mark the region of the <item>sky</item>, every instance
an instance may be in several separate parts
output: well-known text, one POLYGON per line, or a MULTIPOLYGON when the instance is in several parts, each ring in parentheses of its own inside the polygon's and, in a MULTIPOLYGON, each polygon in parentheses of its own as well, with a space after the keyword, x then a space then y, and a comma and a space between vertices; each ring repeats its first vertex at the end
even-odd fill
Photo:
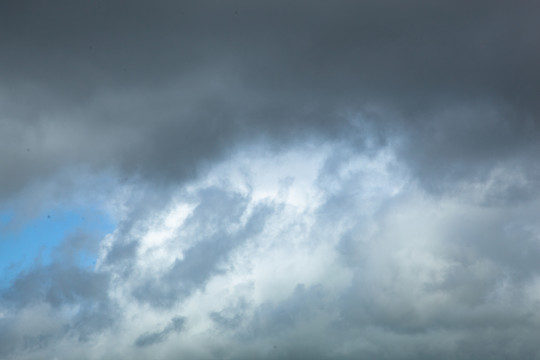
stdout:
POLYGON ((407 360, 540 359, 540 101, 540 1, 479 0, 237 1, 3 0, 0 7, 0 359, 138 359, 407 360))

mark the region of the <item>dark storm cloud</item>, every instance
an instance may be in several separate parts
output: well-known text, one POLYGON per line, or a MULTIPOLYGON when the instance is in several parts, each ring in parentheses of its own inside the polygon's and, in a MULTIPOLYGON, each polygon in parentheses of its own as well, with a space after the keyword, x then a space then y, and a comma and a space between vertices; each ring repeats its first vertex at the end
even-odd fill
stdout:
MULTIPOLYGON (((169 181, 192 177, 208 164, 244 142, 269 138, 282 144, 312 136, 334 137, 346 135, 362 147, 368 131, 362 121, 351 127, 350 118, 363 117, 376 124, 376 133, 385 137, 406 137, 400 153, 431 190, 444 189, 446 183, 477 176, 482 177, 500 160, 511 160, 538 150, 538 108, 536 96, 540 89, 537 1, 523 0, 517 5, 504 1, 417 1, 307 2, 142 2, 96 1, 90 3, 59 1, 53 5, 35 1, 2 3, 0 40, 4 52, 0 58, 2 117, 2 161, 9 176, 2 177, 1 191, 6 195, 31 181, 77 162, 100 168, 110 166, 144 177, 169 181)), ((529 172, 527 164, 518 164, 522 171, 529 172)), ((537 183, 536 167, 532 186, 537 183)))

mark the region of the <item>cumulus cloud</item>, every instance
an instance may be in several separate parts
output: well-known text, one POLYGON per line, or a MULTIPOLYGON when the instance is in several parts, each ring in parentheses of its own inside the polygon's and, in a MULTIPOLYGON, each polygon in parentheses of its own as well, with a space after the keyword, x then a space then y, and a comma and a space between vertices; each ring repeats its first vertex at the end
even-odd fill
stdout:
POLYGON ((540 326, 538 315, 540 235, 539 224, 539 110, 536 99, 539 90, 538 3, 532 0, 513 4, 503 1, 365 1, 360 2, 282 1, 179 2, 59 1, 54 3, 10 1, 0 4, 0 37, 4 55, 0 57, 0 209, 13 212, 10 228, 21 228, 47 208, 72 208, 84 204, 107 212, 116 227, 103 237, 81 231, 71 233, 54 249, 49 262, 37 260, 17 273, 0 292, 0 357, 10 359, 148 359, 254 359, 435 359, 531 359, 539 352, 535 336, 540 326), (91 267, 78 261, 81 252, 96 258, 91 267))
POLYGON ((267 162, 287 164, 287 160, 308 155, 302 151, 254 157, 252 151, 235 156, 200 180, 180 189, 166 203, 160 202, 136 218, 130 216, 103 240, 95 271, 52 265, 22 273, 3 295, 3 323, 10 341, 4 352, 29 359, 60 352, 70 359, 81 351, 91 358, 113 358, 118 356, 174 358, 181 356, 204 359, 223 358, 354 358, 379 355, 389 358, 457 357, 467 359, 493 354, 495 358, 521 358, 537 351, 533 334, 539 327, 536 302, 539 269, 533 259, 538 249, 539 230, 534 218, 540 204, 533 202, 486 206, 453 194, 441 198, 423 190, 397 161, 398 157, 386 150, 374 156, 351 156, 350 150, 337 145, 313 151, 310 165, 295 169, 294 163, 270 182, 261 170, 267 162), (30 332, 23 327, 28 325, 28 312, 43 325, 30 332), (24 330, 8 326, 15 323, 24 330))

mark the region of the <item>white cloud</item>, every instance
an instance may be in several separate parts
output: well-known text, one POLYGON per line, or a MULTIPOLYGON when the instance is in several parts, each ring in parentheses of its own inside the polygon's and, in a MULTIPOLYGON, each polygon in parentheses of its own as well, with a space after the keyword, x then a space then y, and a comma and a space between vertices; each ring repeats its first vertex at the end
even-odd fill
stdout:
MULTIPOLYGON (((120 221, 116 230, 104 238, 96 270, 111 277, 107 298, 116 305, 115 322, 79 346, 96 359, 119 356, 174 358, 178 356, 205 359, 228 357, 246 358, 287 356, 298 351, 305 354, 307 343, 316 342, 312 350, 324 357, 376 354, 388 347, 402 347, 412 355, 428 344, 433 353, 456 351, 470 336, 469 329, 493 326, 505 337, 505 324, 518 324, 524 314, 538 310, 535 270, 520 259, 520 251, 538 251, 539 228, 530 215, 540 204, 517 205, 512 208, 487 207, 462 195, 432 196, 412 182, 389 149, 367 157, 339 146, 315 148, 306 147, 275 154, 265 152, 237 153, 196 181, 168 192, 168 197, 144 197, 144 185, 132 184, 130 189, 120 189, 118 197, 111 197, 113 216, 120 221), (186 320, 181 330, 171 331, 171 320, 182 316, 186 320), (504 242, 517 236, 514 248, 504 242), (478 232, 479 227, 493 228, 492 232, 478 232)), ((51 328, 35 328, 32 333, 48 332, 61 333, 61 325, 77 319, 86 308, 63 305, 60 309, 26 308, 16 315, 25 326, 32 326, 27 313, 36 310, 43 326, 50 323, 51 328), (57 311, 62 311, 61 320, 52 320, 57 311)), ((60 337, 55 349, 71 354, 72 337, 60 337)), ((531 318, 533 326, 538 326, 538 318, 531 318)))

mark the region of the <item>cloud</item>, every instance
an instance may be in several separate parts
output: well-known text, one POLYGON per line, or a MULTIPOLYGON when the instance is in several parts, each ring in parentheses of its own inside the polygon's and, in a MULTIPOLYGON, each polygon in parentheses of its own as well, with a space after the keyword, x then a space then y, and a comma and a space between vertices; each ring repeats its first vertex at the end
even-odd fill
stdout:
MULTIPOLYGON (((536 351, 536 341, 527 335, 538 330, 536 295, 540 270, 533 260, 539 231, 534 218, 537 201, 485 206, 455 195, 434 196, 417 185, 388 150, 375 156, 351 156, 349 148, 330 147, 318 150, 309 181, 295 182, 299 170, 289 166, 287 183, 279 177, 263 183, 267 173, 246 171, 264 167, 266 158, 241 155, 230 160, 204 178, 179 191, 165 204, 156 201, 154 211, 139 212, 140 218, 126 217, 129 226, 120 226, 103 241, 96 272, 88 272, 55 264, 22 274, 3 295, 4 310, 15 305, 17 312, 1 319, 3 323, 28 324, 28 310, 51 322, 23 343, 22 333, 11 331, 5 336, 15 339, 4 354, 16 354, 24 349, 26 358, 35 358, 64 344, 63 351, 71 355, 70 343, 101 359, 125 354, 142 359, 152 352, 163 359, 185 356, 202 359, 260 357, 274 359, 293 358, 348 359, 370 356, 407 359, 453 356, 469 360, 492 352, 501 358, 520 358, 536 351), (126 239, 137 238, 137 245, 114 262, 110 257, 126 239), (298 202, 298 193, 320 193, 306 202, 298 202), (113 346, 115 352, 104 355, 113 346)), ((286 153, 271 159, 279 163, 297 155, 286 153)))
POLYGON ((539 148, 539 48, 536 40, 538 3, 526 0, 516 6, 503 1, 367 1, 357 2, 183 2, 97 1, 81 4, 65 1, 50 4, 6 1, 0 7, 0 37, 5 55, 0 58, 0 165, 0 208, 14 213, 12 226, 22 228, 46 209, 88 206, 108 213, 116 228, 101 239, 81 231, 72 233, 52 253, 50 263, 35 262, 0 288, 0 356, 9 359, 75 358, 244 359, 423 359, 532 358, 537 351, 539 276, 539 169, 536 159, 539 148), (97 256, 93 267, 81 266, 77 257, 86 251, 97 256))
POLYGON ((78 7, 64 1, 53 7, 34 2, 26 7, 12 2, 4 3, 2 38, 7 54, 2 61, 2 92, 3 162, 9 176, 3 177, 1 186, 4 196, 39 178, 48 177, 68 165, 83 164, 100 169, 110 168, 157 181, 174 182, 194 178, 205 167, 246 143, 264 140, 283 145, 311 137, 340 138, 365 147, 366 137, 389 141, 402 138, 404 158, 428 188, 437 190, 458 180, 486 176, 500 159, 513 159, 534 185, 537 181, 537 170, 519 162, 523 154, 530 157, 538 151, 537 62, 540 53, 535 41, 537 3, 526 0, 519 8, 502 1, 459 1, 435 3, 420 0, 404 3, 394 1, 333 4, 330 8, 325 2, 219 3, 176 3, 165 1, 151 6, 143 2, 98 2, 78 7))
POLYGON ((0 347, 4 357, 16 356, 24 356, 52 350, 63 339, 72 339, 74 343, 91 341, 101 332, 113 326, 118 319, 115 315, 118 310, 107 295, 109 282, 108 274, 98 273, 73 266, 66 266, 56 263, 46 266, 40 266, 20 274, 13 282, 9 288, 2 290, 1 306, 6 315, 0 318, 2 325, 6 327, 5 332, 7 342, 0 347))
POLYGON ((264 206, 252 210, 243 224, 235 224, 246 211, 248 202, 237 194, 226 193, 221 189, 204 189, 200 195, 201 199, 199 204, 184 225, 182 234, 176 237, 176 242, 191 237, 197 241, 193 246, 185 250, 180 258, 176 258, 170 267, 166 269, 157 282, 153 273, 133 289, 133 296, 138 300, 152 305, 169 307, 177 301, 191 294, 191 292, 201 287, 213 276, 223 271, 220 267, 226 262, 230 253, 243 242, 257 235, 262 229, 266 218, 272 210, 264 206), (230 227, 238 227, 231 231, 230 227))
POLYGON ((171 319, 171 323, 162 330, 158 332, 152 333, 146 333, 138 337, 136 341, 135 340, 135 345, 139 347, 144 347, 148 346, 165 341, 168 336, 171 332, 181 332, 184 326, 185 318, 180 316, 181 317, 175 317, 171 319))

